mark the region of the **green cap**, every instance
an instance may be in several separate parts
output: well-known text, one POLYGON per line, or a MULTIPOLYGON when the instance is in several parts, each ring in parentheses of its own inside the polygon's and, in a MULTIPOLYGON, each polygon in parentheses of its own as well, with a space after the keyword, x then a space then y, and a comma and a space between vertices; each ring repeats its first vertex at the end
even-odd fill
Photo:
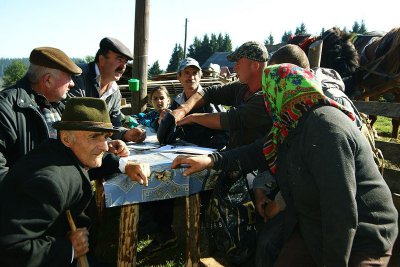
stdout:
POLYGON ((236 62, 243 57, 244 57, 251 60, 260 62, 264 62, 268 61, 268 57, 269 58, 267 49, 263 44, 256 41, 250 41, 243 44, 232 53, 227 56, 227 59, 232 62, 236 62))
POLYGON ((107 103, 103 100, 98 98, 84 97, 73 97, 67 101, 64 112, 63 111, 61 121, 53 123, 53 128, 60 130, 77 130, 82 131, 105 132, 119 132, 118 129, 113 128, 107 108, 107 103))

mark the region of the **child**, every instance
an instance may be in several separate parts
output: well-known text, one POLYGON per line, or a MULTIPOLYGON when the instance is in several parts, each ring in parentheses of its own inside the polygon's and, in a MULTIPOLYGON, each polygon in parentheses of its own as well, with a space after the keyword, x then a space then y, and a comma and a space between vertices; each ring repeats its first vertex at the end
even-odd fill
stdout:
POLYGON ((146 126, 155 130, 157 130, 158 126, 158 121, 160 113, 168 108, 170 104, 170 98, 169 93, 166 88, 165 86, 160 86, 156 88, 150 93, 150 99, 152 106, 155 109, 147 113, 138 113, 140 114, 134 116, 139 124, 146 126))

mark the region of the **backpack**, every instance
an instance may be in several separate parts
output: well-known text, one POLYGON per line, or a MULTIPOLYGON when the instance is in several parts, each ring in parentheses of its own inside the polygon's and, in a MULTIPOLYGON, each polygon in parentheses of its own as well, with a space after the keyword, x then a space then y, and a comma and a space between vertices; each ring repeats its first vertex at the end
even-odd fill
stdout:
POLYGON ((251 193, 246 177, 240 172, 225 172, 217 182, 211 197, 207 215, 209 217, 206 221, 209 235, 210 251, 225 258, 234 266, 242 266, 248 264, 252 260, 256 247, 256 212, 251 193))

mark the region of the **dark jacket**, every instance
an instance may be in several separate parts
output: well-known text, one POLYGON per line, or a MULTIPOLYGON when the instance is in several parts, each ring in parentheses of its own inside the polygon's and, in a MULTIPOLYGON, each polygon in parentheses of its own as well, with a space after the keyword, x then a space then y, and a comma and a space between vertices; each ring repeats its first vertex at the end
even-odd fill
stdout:
MULTIPOLYGON (((18 81, 15 86, 7 88, 0 92, 0 183, 9 170, 16 162, 20 158, 35 148, 40 144, 49 138, 49 131, 36 99, 41 97, 32 90, 28 79, 25 77, 18 81)), ((106 153, 103 159, 103 163, 102 167, 91 170, 92 177, 107 177, 112 173, 119 172, 118 163, 120 158, 112 154, 106 153)), ((61 115, 65 107, 63 102, 52 103, 53 108, 61 115)))
MULTIPOLYGON (((72 76, 75 86, 69 90, 68 94, 68 98, 73 97, 85 97, 83 96, 89 97, 100 98, 98 91, 99 84, 96 80, 95 62, 91 62, 87 64, 77 64, 82 70, 82 74, 78 76, 72 76)), ((110 116, 111 121, 114 127, 121 127, 121 132, 113 135, 113 139, 122 139, 123 134, 125 133, 126 129, 122 128, 122 121, 124 117, 121 111, 121 100, 122 96, 120 91, 116 89, 116 91, 106 98, 105 101, 107 105, 110 116)))
POLYGON ((271 119, 266 109, 261 89, 247 99, 243 99, 247 89, 247 85, 237 82, 222 85, 217 85, 205 88, 200 94, 201 94, 207 103, 219 104, 226 106, 230 106, 229 110, 225 113, 221 113, 221 123, 222 129, 229 131, 229 141, 228 148, 232 148, 248 144, 254 142, 256 139, 264 137, 269 131, 272 125, 271 119))
POLYGON ((295 129, 291 131, 281 146, 279 146, 276 178, 287 205, 286 211, 287 217, 285 233, 290 234, 296 224, 298 225, 307 247, 318 266, 347 266, 348 259, 351 251, 360 251, 373 256, 381 256, 392 247, 397 236, 397 221, 398 215, 393 203, 390 191, 374 162, 370 146, 355 125, 338 109, 328 106, 322 106, 303 115, 295 129))
MULTIPOLYGON (((212 129, 196 124, 189 125, 185 125, 178 129, 179 133, 177 137, 188 142, 195 144, 199 146, 220 149, 224 148, 228 143, 229 138, 226 130, 220 130, 212 129)), ((212 113, 225 112, 225 109, 219 105, 207 104, 203 106, 195 109, 194 109, 188 114, 199 113, 212 113)), ((171 110, 174 110, 184 103, 186 101, 184 93, 181 93, 175 98, 170 107, 171 110)), ((200 91, 202 88, 200 85, 200 91)))
POLYGON ((57 140, 51 139, 22 158, 8 173, 0 187, 1 206, 0 211, 0 266, 20 267, 47 266, 71 266, 72 254, 72 245, 66 235, 70 230, 65 211, 69 208, 77 227, 90 227, 90 220, 82 213, 92 197, 92 191, 87 171, 82 167, 72 151, 57 140))
POLYGON ((213 160, 214 164, 213 169, 217 170, 230 171, 236 171, 241 170, 247 173, 256 170, 260 171, 264 171, 268 169, 268 164, 263 153, 263 146, 265 142, 265 137, 258 139, 252 143, 242 146, 220 152, 216 152, 209 155, 213 160))
MULTIPOLYGON (((18 158, 26 154, 45 140, 49 138, 49 133, 48 128, 38 105, 35 99, 38 95, 31 89, 28 79, 25 77, 14 86, 6 89, 0 92, 0 183, 8 171, 9 167, 13 166, 18 158)), ((54 106, 60 115, 65 106, 61 102, 54 106)))

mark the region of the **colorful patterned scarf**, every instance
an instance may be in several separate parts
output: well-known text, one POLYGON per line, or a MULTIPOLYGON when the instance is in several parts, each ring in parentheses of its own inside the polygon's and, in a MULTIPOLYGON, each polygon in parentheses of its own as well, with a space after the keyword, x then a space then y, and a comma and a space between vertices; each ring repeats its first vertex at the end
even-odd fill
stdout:
POLYGON ((354 121, 355 118, 353 114, 345 109, 346 108, 324 95, 320 83, 310 71, 291 64, 282 64, 265 67, 262 78, 262 89, 266 107, 272 117, 273 125, 263 149, 264 154, 268 163, 271 172, 275 175, 276 169, 277 147, 285 140, 290 130, 295 128, 300 117, 313 107, 317 105, 329 105, 341 110, 354 121))

